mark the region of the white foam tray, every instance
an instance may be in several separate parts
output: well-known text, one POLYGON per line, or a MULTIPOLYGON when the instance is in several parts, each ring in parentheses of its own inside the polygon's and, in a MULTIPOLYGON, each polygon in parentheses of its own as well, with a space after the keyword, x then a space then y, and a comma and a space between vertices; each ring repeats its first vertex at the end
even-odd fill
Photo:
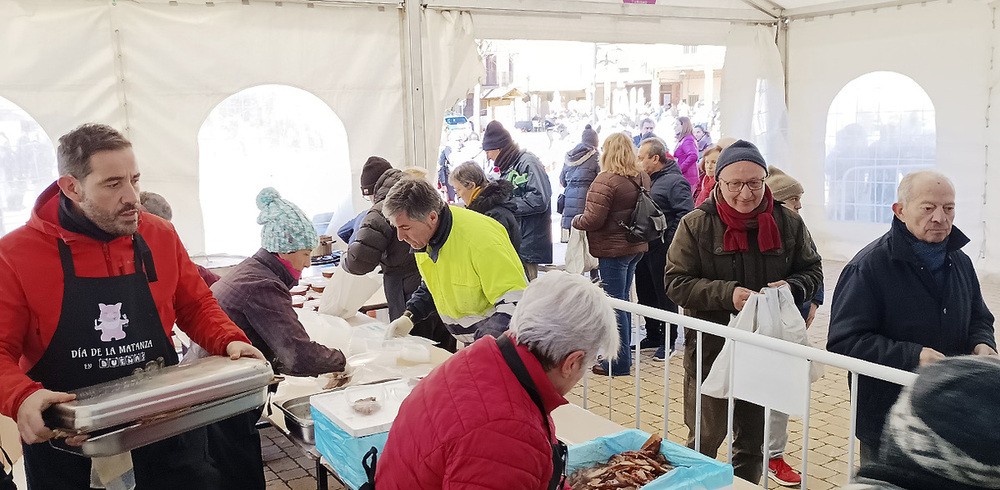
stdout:
POLYGON ((342 429, 353 437, 360 437, 388 431, 397 415, 402 402, 409 394, 416 381, 402 379, 374 385, 356 386, 333 392, 316 395, 310 398, 310 404, 342 429), (380 410, 370 415, 362 415, 351 408, 354 401, 373 396, 382 405, 380 410))

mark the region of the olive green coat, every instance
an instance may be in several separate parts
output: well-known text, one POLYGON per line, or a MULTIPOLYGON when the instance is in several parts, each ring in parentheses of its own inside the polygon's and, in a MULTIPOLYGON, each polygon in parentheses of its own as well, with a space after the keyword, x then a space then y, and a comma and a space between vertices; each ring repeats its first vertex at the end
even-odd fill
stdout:
POLYGON ((821 257, 811 248, 809 231, 797 213, 788 210, 776 202, 772 211, 781 235, 781 249, 764 252, 759 251, 755 229, 748 229, 749 250, 745 252, 723 252, 723 236, 727 227, 719 216, 713 196, 682 218, 677 231, 667 253, 667 267, 665 273, 665 283, 668 297, 687 311, 687 315, 727 325, 731 314, 738 313, 733 304, 733 291, 738 285, 757 292, 772 282, 787 280, 797 305, 814 296, 823 279, 821 257))

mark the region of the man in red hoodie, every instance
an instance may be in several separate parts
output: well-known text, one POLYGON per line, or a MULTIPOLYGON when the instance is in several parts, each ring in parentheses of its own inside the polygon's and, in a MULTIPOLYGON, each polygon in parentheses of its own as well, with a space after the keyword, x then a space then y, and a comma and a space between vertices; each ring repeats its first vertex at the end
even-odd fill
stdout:
POLYGON ((602 289, 582 276, 554 270, 544 274, 529 284, 511 319, 510 331, 496 339, 487 335, 459 352, 424 378, 402 404, 379 459, 374 481, 380 490, 404 489, 408 490, 454 488, 546 490, 563 489, 566 449, 556 438, 550 412, 567 402, 564 397, 593 365, 599 351, 615 356, 619 340, 615 315, 602 289))
MULTIPOLYGON (((139 210, 139 173, 130 142, 113 128, 88 123, 61 137, 58 152, 59 178, 37 200, 29 222, 0 239, 0 413, 16 418, 23 443, 28 488, 55 489, 90 489, 91 461, 43 443, 56 436, 40 415, 50 405, 75 399, 68 391, 127 376, 148 363, 176 364, 178 360, 169 336, 174 322, 211 354, 263 358, 260 352, 249 344, 246 336, 221 310, 190 259, 174 228, 166 221, 139 210)), ((215 488, 218 484, 218 471, 206 455, 203 428, 131 451, 138 488, 215 488)), ((79 437, 67 441, 70 445, 83 443, 79 437)))

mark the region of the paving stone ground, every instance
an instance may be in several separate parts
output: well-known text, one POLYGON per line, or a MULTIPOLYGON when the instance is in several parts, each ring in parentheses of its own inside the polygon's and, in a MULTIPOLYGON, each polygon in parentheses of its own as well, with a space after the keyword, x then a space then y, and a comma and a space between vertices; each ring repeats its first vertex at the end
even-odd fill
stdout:
MULTIPOLYGON (((819 490, 841 488, 847 481, 847 457, 850 405, 845 370, 826 367, 825 376, 812 385, 808 451, 808 489, 819 490)), ((268 490, 299 490, 316 488, 314 464, 272 427, 261 431, 268 490)), ((635 386, 633 378, 615 378, 610 384, 611 401, 609 405, 609 379, 588 374, 588 409, 626 427, 636 427, 635 386)), ((651 353, 640 353, 640 413, 638 427, 648 432, 664 434, 664 363, 652 363, 651 353)), ((687 429, 683 424, 682 403, 682 356, 675 356, 670 361, 670 379, 666 434, 669 440, 682 444, 686 441, 687 429)), ((816 318, 808 333, 810 341, 816 348, 824 348, 829 324, 829 305, 844 262, 824 261, 824 273, 827 296, 825 305, 818 310, 816 318)), ((786 460, 793 468, 800 469, 803 428, 801 419, 792 418, 789 423, 789 437, 786 460)), ((992 312, 1000 312, 1000 284, 983 284, 984 297, 992 312)), ((583 405, 583 386, 579 385, 566 397, 573 403, 583 405)), ((719 452, 721 461, 726 459, 726 449, 724 444, 719 452)), ((341 489, 340 485, 331 481, 330 489, 341 489)))

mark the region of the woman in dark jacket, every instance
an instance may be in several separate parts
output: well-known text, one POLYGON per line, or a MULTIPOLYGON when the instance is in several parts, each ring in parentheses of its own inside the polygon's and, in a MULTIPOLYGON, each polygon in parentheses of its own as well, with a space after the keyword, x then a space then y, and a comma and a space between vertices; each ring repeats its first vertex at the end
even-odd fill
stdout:
MULTIPOLYGON (((388 305, 390 320, 394 320, 403 314, 407 301, 422 281, 409 245, 398 239, 396 230, 382 213, 383 200, 391 187, 406 176, 405 172, 391 167, 388 162, 378 157, 370 157, 361 176, 363 194, 372 196, 373 206, 363 218, 355 240, 343 256, 343 269, 351 274, 360 275, 367 274, 381 264, 384 290, 388 305)), ((455 347, 454 339, 435 312, 425 320, 415 324, 411 334, 441 342, 441 347, 453 351, 455 347)))
POLYGON ((559 177, 560 183, 565 189, 563 194, 564 204, 561 221, 562 241, 567 243, 572 221, 575 216, 583 213, 588 189, 600 171, 599 154, 597 147, 599 143, 597 132, 588 124, 583 131, 582 142, 566 154, 565 162, 559 177))
MULTIPOLYGON (((608 137, 603 146, 600 161, 601 170, 588 191, 584 213, 572 220, 573 227, 588 232, 587 236, 591 254, 598 259, 602 285, 607 293, 614 298, 628 300, 636 266, 648 247, 647 242, 631 243, 626 238, 627 231, 620 223, 630 224, 632 214, 639 196, 637 185, 649 190, 651 184, 649 176, 639 168, 635 147, 631 139, 623 133, 616 133, 608 137)), ((629 314, 617 310, 621 346, 617 357, 611 366, 610 373, 613 377, 629 375, 631 370, 630 347, 631 326, 629 314)), ((593 368, 596 374, 608 375, 608 367, 606 361, 593 368)))
POLYGON ((455 168, 450 177, 452 186, 456 189, 456 195, 466 203, 466 208, 488 216, 499 222, 506 230, 515 251, 519 251, 521 242, 521 231, 513 212, 514 207, 510 197, 514 187, 508 180, 488 181, 483 171, 476 162, 470 161, 455 168))

